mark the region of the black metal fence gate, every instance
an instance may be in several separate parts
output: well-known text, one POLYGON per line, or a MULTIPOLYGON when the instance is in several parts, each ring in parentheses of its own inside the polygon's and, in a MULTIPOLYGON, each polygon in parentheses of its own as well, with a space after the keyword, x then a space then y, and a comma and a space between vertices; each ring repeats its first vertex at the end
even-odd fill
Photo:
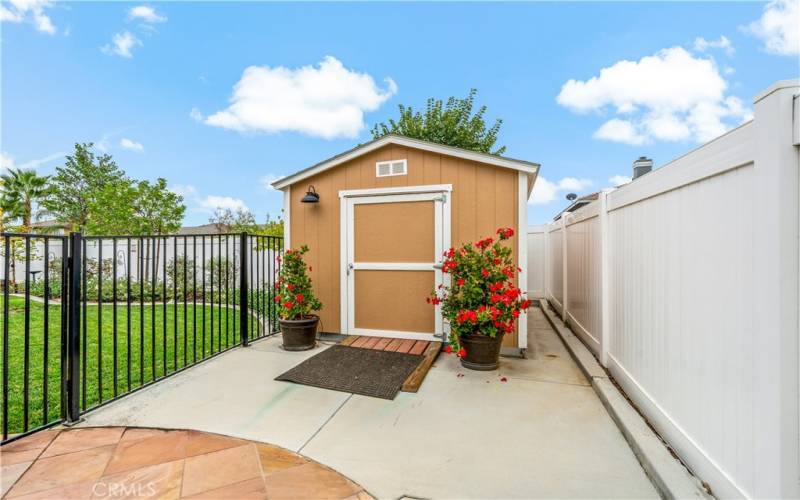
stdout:
POLYGON ((243 234, 220 234, 89 237, 74 232, 68 236, 3 233, 0 248, 3 269, 2 290, 2 443, 59 423, 77 421, 83 413, 113 401, 235 347, 278 332, 274 286, 280 270, 283 239, 279 237, 243 234))

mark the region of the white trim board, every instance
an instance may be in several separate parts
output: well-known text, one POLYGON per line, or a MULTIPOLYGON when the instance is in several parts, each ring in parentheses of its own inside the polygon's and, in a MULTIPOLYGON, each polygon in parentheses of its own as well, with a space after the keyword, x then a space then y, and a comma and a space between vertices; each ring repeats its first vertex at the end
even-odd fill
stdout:
POLYGON ((287 250, 291 248, 291 235, 290 231, 291 223, 291 186, 287 186, 283 191, 284 217, 284 250, 287 250))
POLYGON ((346 190, 339 191, 339 197, 342 198, 356 197, 377 196, 389 195, 410 194, 430 193, 453 192, 452 184, 442 184, 438 185, 429 185, 377 188, 346 190))
POLYGON ((411 138, 390 134, 355 148, 317 164, 273 182, 272 186, 277 189, 282 189, 292 184, 303 180, 387 145, 392 144, 469 160, 524 172, 534 177, 538 174, 539 164, 531 162, 502 157, 497 155, 482 153, 411 138))
POLYGON ((449 194, 452 189, 452 185, 383 188, 340 191, 340 329, 341 334, 365 335, 426 340, 439 340, 448 333, 441 312, 441 306, 436 306, 434 334, 358 328, 355 326, 354 291, 350 277, 350 271, 384 269, 401 271, 406 270, 429 270, 434 272, 435 283, 449 283, 447 275, 434 265, 439 263, 445 248, 449 248, 450 242, 451 207, 449 194), (434 213, 436 229, 434 256, 437 261, 424 263, 359 263, 354 261, 354 206, 360 204, 402 203, 416 201, 433 201, 437 207, 434 213))
MULTIPOLYGON (((528 176, 523 172, 519 172, 518 177, 518 215, 516 235, 518 244, 518 253, 517 258, 519 270, 517 287, 527 294, 528 286, 528 277, 527 222, 528 176)), ((519 349, 527 349, 527 311, 521 311, 517 325, 517 345, 519 349)))

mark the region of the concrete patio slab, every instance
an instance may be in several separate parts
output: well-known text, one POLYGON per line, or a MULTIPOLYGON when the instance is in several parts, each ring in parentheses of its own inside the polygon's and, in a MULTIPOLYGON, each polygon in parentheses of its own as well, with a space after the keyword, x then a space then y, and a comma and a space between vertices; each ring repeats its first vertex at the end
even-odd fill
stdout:
POLYGON ((171 428, 195 429, 271 443, 293 450, 299 449, 336 412, 350 394, 274 381, 275 377, 305 359, 318 353, 319 349, 303 352, 273 352, 254 348, 259 344, 278 343, 277 339, 270 339, 248 348, 236 349, 109 406, 86 416, 86 424, 94 426, 107 425, 144 426, 171 428))
POLYGON ((381 498, 397 498, 403 495, 427 498, 542 498, 607 497, 654 498, 658 496, 630 448, 591 387, 538 309, 532 309, 529 318, 529 359, 503 358, 498 372, 473 372, 462 369, 454 355, 440 355, 418 393, 400 393, 393 402, 275 381, 273 377, 317 352, 287 353, 279 349, 279 339, 266 339, 246 349, 236 349, 161 384, 87 415, 87 425, 138 425, 196 429, 273 443, 301 453, 330 467, 360 483, 370 493, 381 498))

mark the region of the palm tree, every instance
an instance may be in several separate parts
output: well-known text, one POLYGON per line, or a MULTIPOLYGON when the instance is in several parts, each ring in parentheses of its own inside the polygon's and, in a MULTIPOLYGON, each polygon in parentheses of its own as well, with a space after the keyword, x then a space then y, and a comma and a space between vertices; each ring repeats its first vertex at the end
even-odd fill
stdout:
POLYGON ((10 219, 21 219, 21 232, 30 232, 32 220, 34 216, 34 204, 45 197, 49 191, 49 176, 40 176, 33 170, 12 169, 0 177, 2 184, 2 191, 0 191, 0 207, 10 219))
MULTIPOLYGON (((11 169, 0 177, 0 210, 5 221, 21 219, 22 224, 20 230, 24 233, 31 233, 31 225, 34 214, 34 204, 46 197, 49 192, 49 176, 40 176, 33 170, 11 169)), ((11 241, 12 247, 11 256, 3 256, 10 259, 12 274, 12 283, 16 291, 16 256, 21 251, 19 238, 11 241)))

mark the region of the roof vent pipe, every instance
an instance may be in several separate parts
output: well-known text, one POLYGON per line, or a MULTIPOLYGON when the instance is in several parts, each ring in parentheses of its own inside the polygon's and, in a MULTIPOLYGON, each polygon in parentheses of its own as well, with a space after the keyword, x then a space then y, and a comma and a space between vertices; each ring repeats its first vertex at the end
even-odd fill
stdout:
POLYGON ((648 158, 643 155, 633 162, 633 179, 636 179, 641 176, 651 171, 653 166, 653 160, 648 158))

